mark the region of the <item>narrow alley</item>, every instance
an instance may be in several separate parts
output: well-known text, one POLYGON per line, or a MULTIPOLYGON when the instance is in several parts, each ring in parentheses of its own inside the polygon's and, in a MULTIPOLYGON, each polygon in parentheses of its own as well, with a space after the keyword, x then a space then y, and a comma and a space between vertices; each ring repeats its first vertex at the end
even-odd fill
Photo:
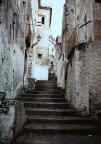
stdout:
POLYGON ((0 144, 74 144, 101 144, 101 0, 34 0, 0 0, 0 144))
MULTIPOLYGON (((66 143, 73 144, 86 144, 84 143, 90 144, 94 144, 98 142, 101 139, 100 136, 96 136, 96 134, 100 135, 99 134, 101 131, 97 122, 89 117, 81 117, 79 113, 65 100, 64 91, 56 87, 56 81, 50 81, 52 80, 48 81, 38 81, 36 84, 36 89, 33 91, 27 91, 24 93, 18 96, 18 98, 19 102, 23 102, 24 108, 25 106, 26 120, 22 130, 16 139, 16 144, 23 144, 21 143, 28 144, 68 144, 66 143)), ((21 116, 23 116, 23 113, 21 113, 21 116)), ((18 127, 20 122, 19 120, 18 127)))

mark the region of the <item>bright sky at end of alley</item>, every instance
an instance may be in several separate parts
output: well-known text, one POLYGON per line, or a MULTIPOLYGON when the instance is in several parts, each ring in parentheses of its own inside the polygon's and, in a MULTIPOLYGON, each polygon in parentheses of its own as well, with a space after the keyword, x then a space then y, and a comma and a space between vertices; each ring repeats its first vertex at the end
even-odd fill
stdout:
POLYGON ((66 0, 42 0, 42 5, 44 5, 52 7, 53 11, 52 18, 51 33, 53 36, 54 37, 58 36, 56 35, 61 35, 62 23, 63 12, 63 8, 64 2, 66 0))

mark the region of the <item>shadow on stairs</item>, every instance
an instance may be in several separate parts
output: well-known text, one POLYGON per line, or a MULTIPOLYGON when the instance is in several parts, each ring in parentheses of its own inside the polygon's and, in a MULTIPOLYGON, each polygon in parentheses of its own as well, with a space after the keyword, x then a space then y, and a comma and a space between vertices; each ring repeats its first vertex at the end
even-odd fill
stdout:
POLYGON ((50 81, 37 81, 36 85, 36 89, 31 91, 27 91, 18 96, 18 100, 19 102, 23 102, 26 118, 22 130, 16 138, 15 137, 16 144, 101 144, 101 139, 100 135, 101 133, 101 129, 95 120, 93 120, 89 117, 81 117, 76 110, 72 107, 68 103, 65 99, 64 92, 58 88, 57 87, 56 81, 52 81, 48 80, 50 81))

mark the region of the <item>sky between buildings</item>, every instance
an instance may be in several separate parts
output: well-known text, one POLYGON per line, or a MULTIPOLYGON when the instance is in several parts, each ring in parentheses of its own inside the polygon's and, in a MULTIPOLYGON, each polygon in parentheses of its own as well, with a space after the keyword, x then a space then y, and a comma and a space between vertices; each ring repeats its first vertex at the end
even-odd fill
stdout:
POLYGON ((64 1, 66 0, 42 0, 42 5, 47 6, 48 6, 52 7, 53 11, 52 18, 51 33, 51 36, 52 34, 54 38, 55 37, 59 35, 61 35, 62 24, 63 16, 63 9, 64 1))

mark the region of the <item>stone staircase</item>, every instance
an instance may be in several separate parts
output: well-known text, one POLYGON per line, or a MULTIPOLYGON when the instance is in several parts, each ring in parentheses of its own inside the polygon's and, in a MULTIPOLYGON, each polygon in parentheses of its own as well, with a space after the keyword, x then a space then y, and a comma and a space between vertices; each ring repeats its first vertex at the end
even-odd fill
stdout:
POLYGON ((81 117, 79 113, 65 100, 64 92, 58 88, 57 89, 56 82, 57 81, 38 81, 36 84, 36 89, 32 91, 27 91, 20 96, 18 97, 19 101, 23 101, 24 102, 24 106, 27 117, 27 118, 22 131, 18 137, 16 137, 16 144, 82 144, 100 144, 99 142, 99 138, 101 143, 100 134, 101 130, 99 126, 95 120, 93 120, 89 117, 81 117))

